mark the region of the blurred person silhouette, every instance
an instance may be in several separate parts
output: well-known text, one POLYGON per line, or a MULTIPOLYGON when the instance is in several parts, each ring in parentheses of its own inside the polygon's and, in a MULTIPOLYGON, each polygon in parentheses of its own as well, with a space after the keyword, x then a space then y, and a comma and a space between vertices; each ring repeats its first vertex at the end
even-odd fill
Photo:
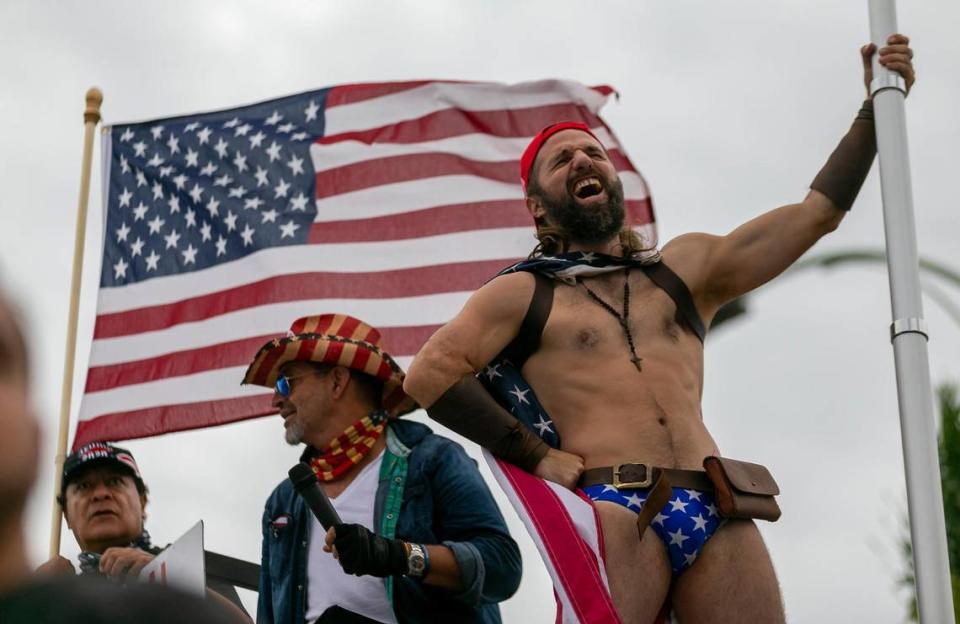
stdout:
POLYGON ((41 431, 29 405, 29 371, 27 343, 10 306, 0 291, 0 438, 4 443, 4 452, 0 454, 0 621, 4 624, 71 624, 93 622, 106 624, 188 622, 219 624, 244 621, 239 616, 200 598, 156 585, 138 584, 127 587, 60 574, 33 574, 28 560, 24 527, 25 506, 36 478, 41 431))

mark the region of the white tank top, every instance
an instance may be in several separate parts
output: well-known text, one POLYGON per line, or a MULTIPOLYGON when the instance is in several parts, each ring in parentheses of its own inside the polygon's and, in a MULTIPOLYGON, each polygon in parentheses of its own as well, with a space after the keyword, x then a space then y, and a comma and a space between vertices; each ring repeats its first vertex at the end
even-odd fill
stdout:
MULTIPOLYGON (((384 623, 395 623, 396 619, 387 599, 384 579, 372 576, 356 576, 345 573, 333 555, 322 550, 326 532, 311 513, 311 522, 307 569, 307 588, 306 621, 312 623, 329 607, 336 605, 353 612, 384 623)), ((331 501, 343 523, 357 523, 372 531, 374 527, 373 510, 383 452, 379 456, 364 467, 343 492, 331 501)))

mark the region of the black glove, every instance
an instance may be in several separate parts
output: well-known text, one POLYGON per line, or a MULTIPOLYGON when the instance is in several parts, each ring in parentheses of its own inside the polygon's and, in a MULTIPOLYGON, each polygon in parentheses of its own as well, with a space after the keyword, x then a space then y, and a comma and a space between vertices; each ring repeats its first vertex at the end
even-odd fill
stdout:
POLYGON ((398 539, 390 539, 375 534, 359 524, 335 524, 334 528, 336 536, 333 544, 336 549, 340 564, 345 572, 359 576, 368 575, 383 577, 405 574, 408 570, 408 557, 403 541, 398 539))

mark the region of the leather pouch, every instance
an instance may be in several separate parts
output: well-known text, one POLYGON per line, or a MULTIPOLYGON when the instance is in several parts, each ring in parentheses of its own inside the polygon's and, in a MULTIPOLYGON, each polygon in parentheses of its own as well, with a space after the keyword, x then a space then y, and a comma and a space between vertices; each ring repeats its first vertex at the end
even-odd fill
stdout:
POLYGON ((775 522, 781 516, 781 511, 774 497, 781 491, 767 468, 761 465, 714 456, 704 458, 703 467, 714 486, 719 514, 724 518, 760 519, 775 522))

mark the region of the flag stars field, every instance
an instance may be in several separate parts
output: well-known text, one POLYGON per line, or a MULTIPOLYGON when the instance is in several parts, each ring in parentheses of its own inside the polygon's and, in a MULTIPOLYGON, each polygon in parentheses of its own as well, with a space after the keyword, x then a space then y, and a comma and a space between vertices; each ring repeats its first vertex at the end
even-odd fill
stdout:
POLYGON ((145 258, 146 266, 147 271, 153 271, 157 270, 157 265, 160 258, 155 251, 151 250, 151 253, 145 258))
POLYGON ((117 238, 117 243, 125 242, 130 232, 130 228, 124 222, 121 227, 116 230, 117 238))
POLYGON ((233 232, 236 228, 237 215, 232 212, 233 211, 228 211, 227 216, 223 220, 228 232, 233 232))
POLYGON ((172 229, 168 235, 164 237, 166 242, 166 249, 172 248, 176 249, 180 236, 176 230, 172 229))
POLYGON ((197 251, 192 244, 189 244, 186 250, 182 251, 184 264, 195 264, 195 259, 197 251))
POLYGON ((292 221, 290 221, 285 224, 281 225, 280 228, 282 233, 280 238, 293 237, 295 232, 300 226, 292 221))
POLYGON ((115 278, 119 279, 125 277, 128 265, 122 257, 114 266, 115 278))

